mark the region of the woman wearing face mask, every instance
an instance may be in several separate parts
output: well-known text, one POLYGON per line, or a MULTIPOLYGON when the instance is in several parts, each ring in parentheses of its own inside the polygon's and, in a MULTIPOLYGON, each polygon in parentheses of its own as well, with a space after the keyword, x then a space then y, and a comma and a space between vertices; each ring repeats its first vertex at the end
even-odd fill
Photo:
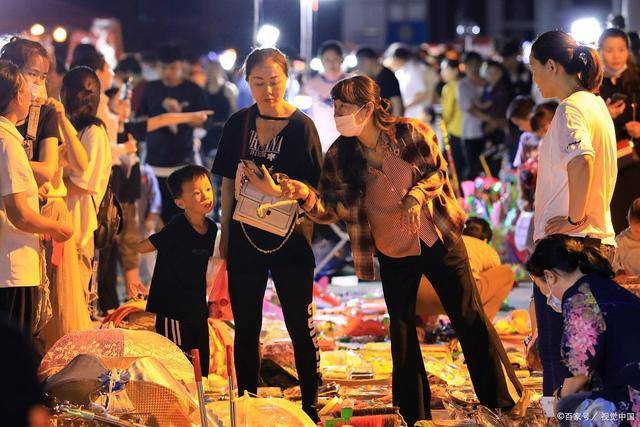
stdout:
MULTIPOLYGON (((541 240, 525 265, 537 288, 545 296, 547 306, 560 315, 563 323, 561 331, 560 350, 565 379, 553 393, 560 400, 556 407, 556 412, 564 414, 584 413, 589 402, 582 404, 588 399, 594 400, 601 397, 619 407, 606 412, 632 413, 622 403, 629 404, 629 385, 640 391, 640 342, 637 338, 640 334, 640 299, 611 280, 614 274, 609 263, 596 248, 584 245, 580 239, 562 235, 552 235, 541 240)), ((563 421, 560 415, 561 426, 563 421)))
POLYGON ((380 98, 380 88, 367 76, 357 76, 338 81, 331 94, 334 101, 336 127, 341 135, 328 150, 317 192, 306 184, 293 180, 285 180, 280 184, 285 194, 303 204, 303 208, 314 221, 322 223, 347 222, 356 271, 359 279, 374 280, 374 255, 378 257, 383 290, 391 322, 390 327, 393 368, 393 401, 409 425, 430 417, 430 389, 414 324, 417 292, 423 273, 433 285, 458 335, 478 398, 486 407, 508 409, 518 400, 521 388, 492 325, 482 310, 461 234, 465 221, 465 215, 457 203, 448 177, 447 165, 439 149, 435 133, 419 120, 397 118, 389 114, 387 101, 380 98))
MULTIPOLYGON (((545 98, 557 98, 561 100, 546 134, 539 145, 538 171, 535 198, 535 221, 534 242, 552 234, 563 234, 578 237, 586 244, 601 251, 605 257, 612 259, 615 241, 609 206, 613 193, 617 171, 615 129, 604 100, 593 93, 599 89, 602 79, 602 68, 597 52, 585 46, 578 45, 572 37, 562 31, 550 31, 540 36, 533 44, 530 59, 533 78, 545 98)), ((546 306, 546 299, 536 286, 534 290, 535 307, 538 329, 540 356, 543 367, 544 396, 549 396, 564 380, 564 372, 558 351, 562 328, 561 317, 546 306)))
MULTIPOLYGON (((289 238, 284 238, 236 221, 232 217, 236 202, 234 194, 239 191, 241 178, 245 176, 255 183, 260 184, 255 170, 242 166, 241 160, 252 160, 264 173, 277 172, 313 185, 317 184, 321 166, 321 148, 318 134, 312 120, 284 100, 288 71, 286 58, 279 50, 272 48, 260 48, 251 52, 245 60, 245 76, 256 104, 241 110, 230 117, 223 129, 212 172, 223 177, 220 255, 227 263, 230 299, 235 325, 234 354, 239 393, 256 393, 260 368, 259 340, 262 321, 262 308, 267 279, 271 275, 282 306, 285 322, 293 343, 297 371, 300 381, 303 409, 314 421, 318 421, 317 408, 319 377, 319 355, 312 315, 312 294, 315 261, 311 246, 312 224, 308 219, 294 226, 289 238)), ((265 194, 280 195, 280 188, 271 182, 275 189, 259 186, 265 194)))
POLYGON ((611 203, 612 222, 616 233, 620 233, 628 226, 626 216, 627 211, 633 200, 640 196, 640 166, 640 111, 638 105, 640 101, 640 72, 633 61, 629 51, 629 40, 625 32, 615 28, 611 28, 604 31, 599 40, 599 51, 604 64, 604 75, 600 96, 606 101, 610 114, 614 121, 619 148, 618 153, 618 174, 615 189, 611 203), (635 141, 633 149, 629 146, 631 141, 635 141))
POLYGON ((60 142, 59 122, 55 107, 48 102, 45 84, 51 63, 47 52, 43 46, 37 42, 15 37, 1 49, 0 59, 10 61, 16 64, 29 85, 32 97, 32 103, 29 116, 16 127, 25 139, 23 143, 38 185, 51 181, 58 167, 58 146, 60 142), (39 117, 35 120, 33 114, 39 110, 39 117))

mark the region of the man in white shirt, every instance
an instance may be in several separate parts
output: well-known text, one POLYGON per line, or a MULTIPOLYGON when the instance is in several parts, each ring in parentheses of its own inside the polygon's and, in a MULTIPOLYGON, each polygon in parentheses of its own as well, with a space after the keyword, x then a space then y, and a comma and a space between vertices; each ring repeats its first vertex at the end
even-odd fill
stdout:
POLYGON ((482 113, 476 105, 480 100, 486 83, 480 75, 480 71, 483 61, 481 56, 475 52, 470 52, 465 55, 464 63, 466 77, 460 81, 459 85, 458 102, 463 115, 462 132, 462 136, 467 153, 468 167, 468 175, 464 179, 471 180, 475 179, 482 171, 482 165, 480 161, 480 156, 483 152, 485 147, 484 133, 482 127, 482 113))
POLYGON ((385 63, 395 74, 399 83, 405 110, 404 115, 408 117, 425 120, 426 116, 425 111, 432 103, 437 79, 436 73, 424 64, 418 61, 407 47, 394 43, 387 49, 385 63))
POLYGON ((319 134, 323 152, 326 152, 331 145, 337 138, 340 134, 336 129, 334 117, 333 104, 331 98, 331 90, 336 83, 345 76, 342 70, 342 64, 344 59, 343 48, 340 42, 336 41, 327 41, 322 44, 319 49, 319 56, 322 62, 323 67, 323 71, 310 79, 305 83, 301 92, 311 97, 312 101, 312 105, 309 114, 315 124, 319 134))

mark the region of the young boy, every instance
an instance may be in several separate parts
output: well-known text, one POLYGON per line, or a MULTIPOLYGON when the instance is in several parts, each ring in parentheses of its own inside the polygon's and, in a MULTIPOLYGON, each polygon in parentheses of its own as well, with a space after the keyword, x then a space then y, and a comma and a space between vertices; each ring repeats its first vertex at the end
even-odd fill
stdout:
POLYGON ((157 250, 157 259, 154 270, 146 310, 156 314, 156 332, 165 336, 186 352, 196 348, 200 350, 200 356, 202 375, 207 377, 209 366, 209 343, 207 317, 208 313, 206 298, 206 272, 209 259, 213 254, 217 228, 216 223, 205 217, 214 207, 214 196, 208 171, 203 167, 195 165, 187 165, 173 172, 168 178, 167 183, 171 194, 176 204, 184 213, 176 215, 161 231, 140 242, 136 247, 141 254, 157 250))
POLYGON ((638 276, 640 276, 640 198, 637 198, 631 205, 627 216, 629 227, 623 231, 616 237, 617 249, 615 255, 613 266, 617 274, 617 278, 624 282, 635 282, 639 281, 638 276))

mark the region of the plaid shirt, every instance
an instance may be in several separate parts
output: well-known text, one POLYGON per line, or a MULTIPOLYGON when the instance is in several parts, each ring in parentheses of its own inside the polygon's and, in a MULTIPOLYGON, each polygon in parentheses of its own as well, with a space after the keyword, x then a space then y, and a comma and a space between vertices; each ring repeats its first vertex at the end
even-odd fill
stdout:
MULTIPOLYGON (((435 226, 437 234, 446 247, 450 247, 459 239, 463 229, 466 217, 457 202, 447 174, 447 164, 439 148, 437 137, 431 128, 417 120, 401 118, 391 130, 383 135, 383 141, 391 148, 392 152, 411 165, 414 173, 414 184, 407 195, 414 197, 423 208, 428 210, 435 226)), ((364 280, 375 280, 374 260, 375 248, 368 219, 364 207, 364 198, 362 193, 350 207, 345 207, 338 201, 350 199, 340 165, 343 164, 344 147, 355 143, 358 150, 363 150, 355 138, 340 137, 330 148, 326 154, 317 192, 312 191, 302 207, 314 221, 320 223, 332 223, 342 220, 346 222, 351 242, 356 273, 358 277, 364 280)))

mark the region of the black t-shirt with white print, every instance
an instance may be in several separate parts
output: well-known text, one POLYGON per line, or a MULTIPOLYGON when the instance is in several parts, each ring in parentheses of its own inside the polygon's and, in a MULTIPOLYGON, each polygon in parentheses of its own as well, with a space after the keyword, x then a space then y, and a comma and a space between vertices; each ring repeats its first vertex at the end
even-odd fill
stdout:
MULTIPOLYGON (((236 112, 225 124, 211 173, 235 180, 238 164, 241 158, 253 160, 259 167, 264 164, 271 173, 284 173, 289 177, 316 186, 320 175, 322 158, 320 141, 315 126, 310 118, 298 110, 291 115, 285 128, 263 147, 259 143, 256 131, 257 105, 236 112), (243 141, 246 145, 243 151, 243 141)), ((291 264, 300 267, 314 267, 315 261, 310 246, 312 227, 310 220, 306 219, 297 226, 288 242, 279 250, 271 255, 262 254, 250 244, 237 221, 231 220, 228 255, 228 270, 245 269, 252 265, 262 265, 291 264)), ((243 226, 253 242, 262 249, 272 249, 280 245, 284 238, 247 225, 243 226)))

